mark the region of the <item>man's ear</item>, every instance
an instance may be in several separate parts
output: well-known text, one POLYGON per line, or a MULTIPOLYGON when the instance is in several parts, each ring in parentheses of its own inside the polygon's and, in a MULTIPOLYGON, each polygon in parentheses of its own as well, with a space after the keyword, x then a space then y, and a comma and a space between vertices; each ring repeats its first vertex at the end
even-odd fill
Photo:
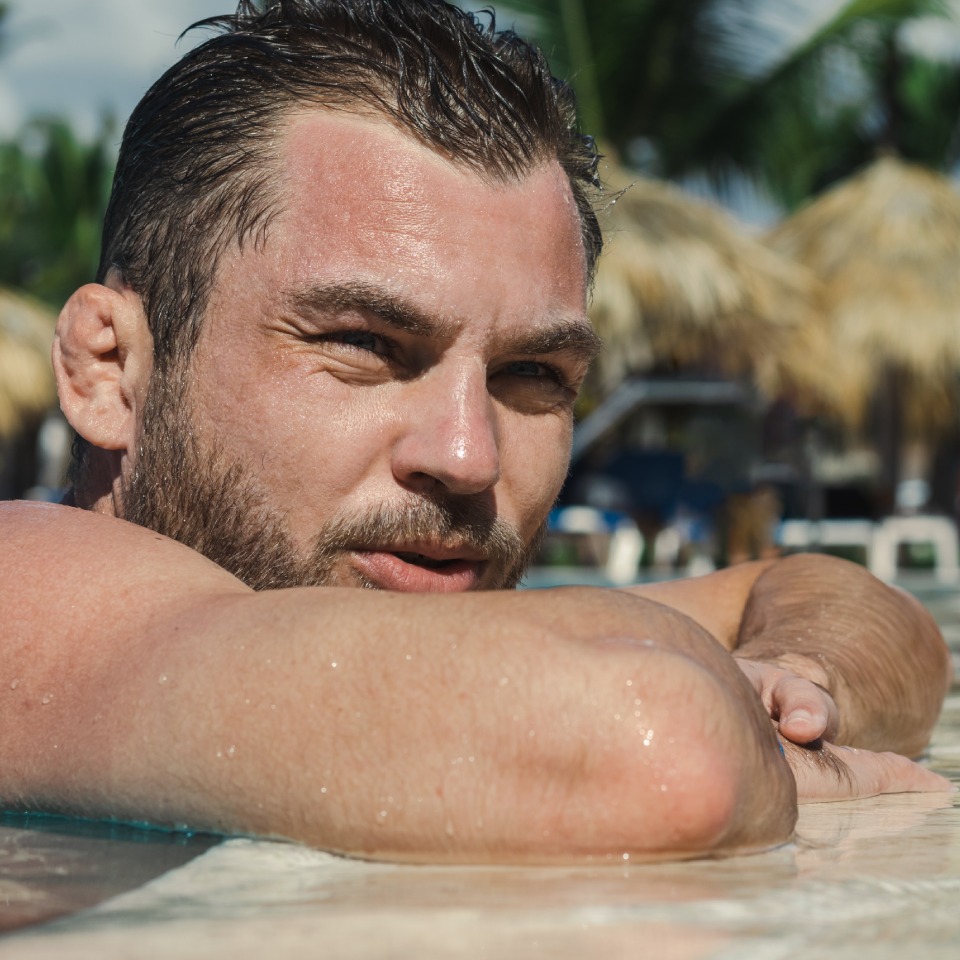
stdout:
POLYGON ((61 408, 66 418, 79 435, 95 446, 107 450, 132 451, 136 440, 139 418, 152 367, 152 339, 139 297, 127 288, 116 289, 98 284, 88 284, 76 291, 67 302, 59 317, 52 352, 61 408))

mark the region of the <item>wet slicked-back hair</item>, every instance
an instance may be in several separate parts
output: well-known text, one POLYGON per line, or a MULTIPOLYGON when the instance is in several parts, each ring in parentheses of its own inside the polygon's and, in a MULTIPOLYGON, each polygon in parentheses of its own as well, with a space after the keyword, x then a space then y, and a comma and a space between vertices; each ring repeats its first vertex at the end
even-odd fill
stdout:
POLYGON ((126 127, 104 228, 99 280, 114 269, 142 299, 154 339, 155 372, 167 375, 182 367, 195 345, 221 254, 232 244, 264 244, 272 217, 283 202, 277 189, 279 141, 286 115, 295 108, 314 106, 379 113, 419 142, 488 178, 503 180, 521 177, 541 161, 557 159, 566 173, 578 207, 589 276, 598 257, 602 240, 591 203, 598 159, 591 140, 578 134, 573 96, 568 86, 553 78, 541 53, 510 32, 495 32, 492 13, 487 24, 441 0, 269 0, 263 12, 250 0, 241 0, 236 13, 195 23, 219 32, 186 55, 154 84, 134 111, 126 127))

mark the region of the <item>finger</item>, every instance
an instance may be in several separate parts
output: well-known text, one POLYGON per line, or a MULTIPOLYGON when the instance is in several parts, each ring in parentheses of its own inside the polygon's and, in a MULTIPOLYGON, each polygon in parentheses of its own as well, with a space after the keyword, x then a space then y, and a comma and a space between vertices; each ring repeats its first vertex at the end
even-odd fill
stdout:
POLYGON ((827 744, 826 748, 832 751, 838 759, 846 763, 856 782, 858 797, 907 792, 956 791, 954 785, 947 779, 901 755, 891 752, 875 753, 864 750, 827 744))
POLYGON ((878 795, 911 792, 955 792, 956 789, 950 781, 902 756, 892 753, 880 753, 823 743, 816 750, 786 743, 786 755, 796 778, 799 802, 805 803, 867 798, 878 795))
POLYGON ((820 738, 829 739, 836 734, 839 716, 835 701, 825 690, 810 681, 791 675, 785 675, 774 687, 772 699, 772 714, 779 716, 779 729, 784 736, 796 743, 810 743, 820 738))

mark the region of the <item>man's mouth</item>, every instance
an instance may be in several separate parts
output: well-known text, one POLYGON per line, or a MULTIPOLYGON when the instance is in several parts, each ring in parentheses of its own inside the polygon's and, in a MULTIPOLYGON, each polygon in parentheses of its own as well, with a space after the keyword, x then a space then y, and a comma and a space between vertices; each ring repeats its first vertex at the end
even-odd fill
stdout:
POLYGON ((413 564, 431 569, 442 569, 459 562, 459 559, 444 559, 431 557, 421 553, 398 551, 394 551, 393 554, 406 563, 413 564))
POLYGON ((474 589, 478 586, 485 561, 479 554, 464 548, 439 546, 416 549, 394 549, 385 546, 350 550, 352 564, 365 582, 381 589, 406 592, 458 592, 474 589))

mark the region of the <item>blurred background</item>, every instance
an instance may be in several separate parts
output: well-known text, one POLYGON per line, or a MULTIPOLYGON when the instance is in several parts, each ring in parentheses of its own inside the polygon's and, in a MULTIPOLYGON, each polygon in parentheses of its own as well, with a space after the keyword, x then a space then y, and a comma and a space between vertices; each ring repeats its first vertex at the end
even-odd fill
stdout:
MULTIPOLYGON (((513 0, 496 5, 497 24, 535 40, 578 94, 584 126, 603 151, 601 218, 608 242, 595 284, 591 315, 607 346, 580 399, 572 469, 539 562, 553 567, 594 568, 613 581, 688 572, 799 548, 839 551, 889 577, 906 565, 932 569, 942 580, 956 580, 960 438, 960 1, 942 0, 513 0)), ((178 35, 194 20, 230 9, 230 0, 6 0, 0 4, 0 496, 56 497, 62 485, 67 431, 57 415, 46 358, 55 314, 71 291, 94 275, 102 214, 123 121, 149 83, 204 34, 178 35)), ((483 3, 461 3, 484 18, 483 3)))

